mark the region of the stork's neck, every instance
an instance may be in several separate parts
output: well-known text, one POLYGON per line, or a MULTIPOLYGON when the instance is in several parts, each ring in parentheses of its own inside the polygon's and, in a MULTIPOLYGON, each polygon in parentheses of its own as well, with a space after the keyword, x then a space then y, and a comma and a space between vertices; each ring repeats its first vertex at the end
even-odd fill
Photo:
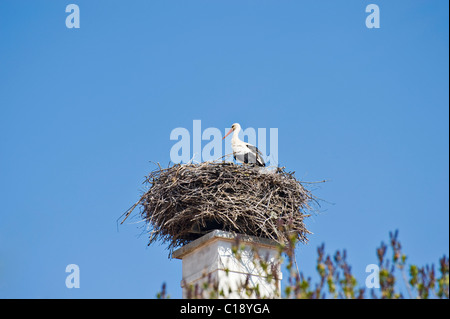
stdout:
POLYGON ((235 129, 233 133, 232 140, 231 139, 232 144, 237 144, 235 143, 241 142, 241 141, 238 136, 239 133, 241 129, 240 127, 239 127, 235 129))

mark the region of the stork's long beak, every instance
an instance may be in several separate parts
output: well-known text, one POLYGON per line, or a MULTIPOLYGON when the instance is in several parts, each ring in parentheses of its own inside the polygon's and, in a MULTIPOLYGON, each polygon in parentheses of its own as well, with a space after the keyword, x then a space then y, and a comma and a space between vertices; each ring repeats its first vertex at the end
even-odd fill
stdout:
POLYGON ((231 133, 233 132, 233 129, 229 129, 231 130, 222 138, 224 139, 231 133))

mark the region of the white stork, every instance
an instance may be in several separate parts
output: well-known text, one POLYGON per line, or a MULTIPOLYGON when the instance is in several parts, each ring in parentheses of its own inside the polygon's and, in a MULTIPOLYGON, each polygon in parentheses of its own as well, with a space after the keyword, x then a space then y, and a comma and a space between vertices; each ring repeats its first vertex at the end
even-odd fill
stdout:
POLYGON ((241 129, 241 125, 235 122, 229 132, 222 138, 224 139, 230 134, 234 131, 234 133, 232 137, 231 144, 233 152, 234 159, 242 163, 252 164, 256 164, 258 166, 265 166, 265 162, 262 158, 262 154, 257 147, 250 144, 244 142, 239 139, 238 135, 241 129))

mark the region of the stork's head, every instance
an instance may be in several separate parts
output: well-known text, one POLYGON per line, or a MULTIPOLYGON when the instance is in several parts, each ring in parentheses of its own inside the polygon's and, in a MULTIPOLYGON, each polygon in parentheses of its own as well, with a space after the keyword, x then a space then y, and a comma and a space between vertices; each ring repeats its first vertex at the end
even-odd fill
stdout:
POLYGON ((239 123, 234 123, 231 127, 230 131, 222 138, 225 139, 231 132, 235 131, 239 131, 241 128, 241 127, 239 123))

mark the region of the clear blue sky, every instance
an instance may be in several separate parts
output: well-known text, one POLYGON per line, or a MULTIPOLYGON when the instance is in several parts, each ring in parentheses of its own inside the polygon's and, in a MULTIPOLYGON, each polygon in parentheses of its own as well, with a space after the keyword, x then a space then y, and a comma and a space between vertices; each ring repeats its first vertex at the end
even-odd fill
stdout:
POLYGON ((38 1, 0 0, 0 298, 153 298, 164 280, 172 297, 181 297, 181 260, 169 260, 164 245, 148 246, 139 224, 116 225, 117 218, 139 197, 144 177, 153 167, 149 160, 167 165, 172 144, 168 134, 177 126, 192 130, 192 120, 201 119, 203 127, 225 128, 237 121, 244 127, 279 128, 279 163, 305 181, 330 180, 314 192, 324 200, 321 213, 307 220, 312 233, 309 244, 299 247, 297 257, 301 269, 313 275, 317 246, 324 242, 329 253, 346 247, 350 264, 361 285, 364 281, 366 264, 376 263, 375 247, 388 239, 388 231, 399 229, 404 251, 414 264, 436 263, 443 254, 449 255, 449 100, 448 1, 329 0, 325 1, 198 1, 38 1), (372 2, 380 6, 381 29, 367 29, 365 7, 372 2), (66 4, 80 5, 81 29, 66 29, 66 4), (80 289, 66 289, 66 264, 80 265, 80 289))

